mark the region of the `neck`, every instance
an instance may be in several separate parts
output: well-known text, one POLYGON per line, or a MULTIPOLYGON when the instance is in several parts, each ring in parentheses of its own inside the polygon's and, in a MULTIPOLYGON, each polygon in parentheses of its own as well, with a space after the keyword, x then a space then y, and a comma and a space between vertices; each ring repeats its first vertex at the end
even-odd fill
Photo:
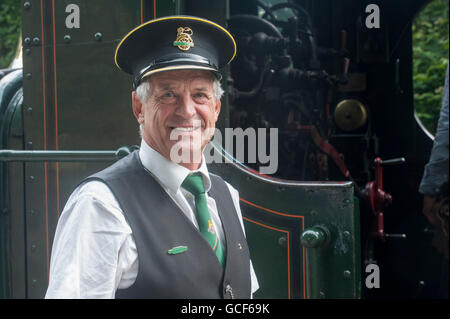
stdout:
POLYGON ((196 170, 200 168, 201 164, 202 163, 178 163, 179 165, 184 167, 188 169, 194 171, 192 170, 196 170))
POLYGON ((170 161, 177 164, 190 170, 195 170, 199 169, 202 163, 203 158, 202 157, 204 147, 199 151, 195 152, 191 152, 187 153, 190 155, 180 158, 171 159, 170 153, 164 152, 163 152, 153 143, 144 138, 144 140, 148 146, 165 158, 170 161))

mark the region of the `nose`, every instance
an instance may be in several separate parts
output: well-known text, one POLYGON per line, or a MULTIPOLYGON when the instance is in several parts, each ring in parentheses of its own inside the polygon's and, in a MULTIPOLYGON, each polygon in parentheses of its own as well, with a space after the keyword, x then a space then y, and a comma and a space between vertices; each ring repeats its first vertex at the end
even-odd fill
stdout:
POLYGON ((193 117, 196 113, 196 105, 192 98, 189 94, 183 94, 183 95, 179 97, 178 105, 176 110, 176 114, 183 117, 184 118, 189 119, 193 117))

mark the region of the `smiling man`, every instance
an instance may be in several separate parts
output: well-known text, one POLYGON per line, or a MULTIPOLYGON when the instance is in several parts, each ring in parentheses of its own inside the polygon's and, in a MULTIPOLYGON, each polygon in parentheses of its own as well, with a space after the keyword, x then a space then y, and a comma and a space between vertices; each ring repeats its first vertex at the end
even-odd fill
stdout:
POLYGON ((230 62, 236 53, 236 46, 233 38, 225 29, 215 23, 201 18, 185 16, 171 16, 150 21, 130 31, 118 45, 115 56, 116 66, 133 76, 132 109, 139 125, 142 139, 140 149, 102 171, 85 179, 70 196, 58 223, 52 250, 49 287, 45 298, 250 298, 258 286, 247 246, 237 190, 217 176, 209 173, 202 152, 213 135, 220 110, 221 89, 219 68, 230 62))
POLYGON ((142 90, 151 91, 149 98, 138 88, 139 93, 133 92, 133 108, 134 114, 141 126, 141 134, 144 140, 156 151, 168 159, 192 170, 200 167, 202 151, 213 135, 217 119, 220 112, 220 97, 222 93, 219 80, 215 79, 209 71, 191 70, 179 70, 159 73, 152 76, 143 84, 142 90))

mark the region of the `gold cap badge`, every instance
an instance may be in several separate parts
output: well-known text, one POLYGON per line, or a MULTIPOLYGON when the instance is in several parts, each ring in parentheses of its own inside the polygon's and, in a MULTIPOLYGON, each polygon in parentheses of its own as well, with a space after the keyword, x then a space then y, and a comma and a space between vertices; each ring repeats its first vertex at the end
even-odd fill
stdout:
POLYGON ((190 49, 190 47, 194 47, 194 43, 191 37, 193 33, 193 31, 188 27, 179 27, 177 30, 177 37, 175 41, 174 40, 173 45, 178 47, 181 50, 186 51, 190 49))

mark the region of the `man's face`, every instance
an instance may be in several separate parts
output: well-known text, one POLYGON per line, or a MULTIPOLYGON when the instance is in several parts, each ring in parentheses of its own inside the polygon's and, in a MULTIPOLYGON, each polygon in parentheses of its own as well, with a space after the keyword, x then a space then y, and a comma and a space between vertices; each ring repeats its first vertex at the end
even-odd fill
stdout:
MULTIPOLYGON (((213 88, 213 77, 210 72, 198 70, 178 70, 153 74, 147 81, 151 82, 147 101, 140 101, 133 91, 133 111, 139 123, 143 125, 142 138, 154 149, 171 161, 171 151, 173 147, 184 152, 200 154, 213 135, 215 126, 220 110, 220 101, 216 101, 213 88)), ((186 163, 179 164, 191 169, 198 169, 199 163, 191 160, 186 163)))

